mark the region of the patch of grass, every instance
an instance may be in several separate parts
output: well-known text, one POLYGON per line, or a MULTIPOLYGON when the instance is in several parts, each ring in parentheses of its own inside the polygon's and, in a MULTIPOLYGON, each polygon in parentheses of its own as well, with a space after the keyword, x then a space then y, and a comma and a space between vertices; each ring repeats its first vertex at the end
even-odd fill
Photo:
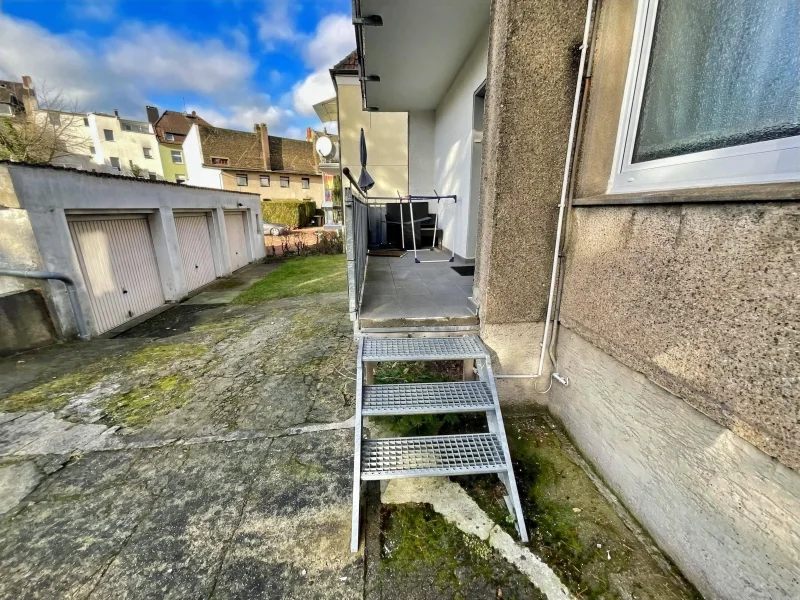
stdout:
POLYGON ((155 417, 167 414, 185 405, 188 400, 189 381, 181 376, 174 375, 159 379, 145 387, 140 387, 123 394, 117 394, 111 397, 106 408, 106 418, 114 425, 121 425, 127 427, 139 427, 150 423, 155 417))
MULTIPOLYGON (((508 439, 532 550, 546 562, 576 596, 587 599, 636 597, 644 599, 675 598, 699 598, 689 584, 679 581, 663 571, 634 536, 581 468, 567 452, 551 418, 545 412, 533 411, 528 415, 506 417, 508 439)), ((457 477, 459 482, 489 516, 516 539, 516 531, 503 499, 505 489, 493 476, 457 477)))
POLYGON ((127 355, 124 360, 126 365, 131 368, 138 368, 147 366, 155 363, 162 364, 169 363, 178 359, 199 356, 204 354, 208 351, 207 347, 201 344, 183 343, 178 343, 174 344, 163 344, 147 346, 140 349, 127 355))
POLYGON ((443 597, 459 599, 478 597, 487 597, 486 591, 494 592, 492 598, 502 588, 502 598, 520 598, 537 599, 545 597, 510 565, 497 555, 487 543, 475 536, 464 533, 435 512, 427 505, 399 505, 382 508, 382 539, 381 577, 387 580, 385 584, 397 587, 415 587, 413 581, 409 582, 401 579, 418 579, 424 581, 426 585, 433 581, 443 597))
POLYGON ((414 362, 388 362, 378 363, 375 372, 375 384, 404 383, 424 383, 458 381, 462 380, 462 364, 458 361, 418 361, 414 362))
POLYGON ((0 412, 25 412, 38 410, 49 411, 56 411, 66 405, 72 397, 79 393, 86 391, 99 381, 104 375, 100 368, 66 374, 49 382, 43 383, 25 391, 10 395, 0 401, 0 412))
POLYGON ((346 272, 346 256, 341 255, 325 255, 293 258, 287 260, 277 268, 234 299, 234 304, 255 304, 276 299, 332 292, 347 291, 346 272))

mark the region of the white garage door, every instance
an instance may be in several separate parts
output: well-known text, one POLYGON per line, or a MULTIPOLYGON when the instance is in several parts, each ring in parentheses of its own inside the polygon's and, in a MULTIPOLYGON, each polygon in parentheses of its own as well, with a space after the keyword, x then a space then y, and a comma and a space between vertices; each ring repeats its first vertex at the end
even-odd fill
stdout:
POLYGON ((189 292, 212 281, 216 278, 216 274, 213 261, 212 246, 207 217, 203 215, 183 215, 174 217, 180 249, 183 269, 189 292))
POLYGON ((243 217, 245 213, 239 212, 225 212, 225 221, 228 240, 229 252, 231 268, 234 271, 248 264, 244 223, 243 217))
POLYGON ((147 218, 136 217, 101 220, 70 220, 69 225, 73 242, 90 296, 93 315, 98 333, 106 331, 162 305, 165 301, 147 218))

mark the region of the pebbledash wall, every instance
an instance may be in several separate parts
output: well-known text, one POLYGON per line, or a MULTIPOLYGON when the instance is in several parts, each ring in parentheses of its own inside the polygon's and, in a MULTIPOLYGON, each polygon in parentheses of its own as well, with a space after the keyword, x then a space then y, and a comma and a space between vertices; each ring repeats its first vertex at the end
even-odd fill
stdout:
MULTIPOLYGON (((0 162, 0 267, 63 272, 75 280, 82 309, 92 333, 99 332, 92 315, 91 303, 74 247, 68 224, 68 217, 77 215, 107 218, 135 213, 146 213, 152 237, 155 255, 165 302, 176 302, 187 296, 188 288, 183 270, 174 217, 183 213, 205 213, 211 216, 210 227, 214 270, 217 277, 229 274, 231 269, 225 220, 226 211, 243 212, 247 263, 265 256, 259 197, 251 194, 185 187, 180 185, 47 167, 0 162)), ((0 281, 0 297, 36 288, 42 292, 59 337, 73 337, 77 331, 74 316, 63 284, 2 277, 0 281)))
MULTIPOLYGON (((534 394, 533 384, 500 382, 504 402, 542 402, 561 419, 579 448, 698 590, 708 598, 788 599, 800 597, 800 332, 800 253, 800 183, 776 184, 609 196, 607 192, 637 5, 636 0, 602 0, 597 8, 591 84, 584 117, 565 250, 565 272, 556 355, 558 372, 570 379, 569 387, 555 382, 549 394, 534 394)), ((585 0, 494 0, 492 7, 476 284, 484 339, 494 353, 498 373, 535 373, 547 301, 560 190, 586 5, 585 0)))

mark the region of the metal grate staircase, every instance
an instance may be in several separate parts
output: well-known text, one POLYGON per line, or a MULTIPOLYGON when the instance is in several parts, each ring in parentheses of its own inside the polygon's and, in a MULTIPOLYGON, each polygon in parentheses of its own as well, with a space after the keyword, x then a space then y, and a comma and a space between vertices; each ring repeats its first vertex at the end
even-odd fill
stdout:
POLYGON ((359 340, 357 367, 352 527, 351 534, 351 551, 357 552, 359 544, 359 518, 362 481, 413 477, 497 473, 507 490, 506 502, 522 541, 528 540, 489 357, 479 337, 471 335, 460 337, 430 338, 386 338, 364 337, 359 340), (485 412, 490 433, 421 437, 362 439, 363 416, 460 413, 485 412), (480 380, 448 383, 372 385, 372 372, 377 361, 464 360, 465 376, 470 377, 474 363, 480 380))

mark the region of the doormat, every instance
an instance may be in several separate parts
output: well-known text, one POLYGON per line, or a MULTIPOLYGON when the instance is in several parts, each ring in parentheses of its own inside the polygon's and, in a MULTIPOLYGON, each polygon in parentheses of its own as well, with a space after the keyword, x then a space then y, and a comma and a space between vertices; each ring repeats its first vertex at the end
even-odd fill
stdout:
POLYGON ((394 250, 369 250, 368 253, 369 256, 392 257, 402 257, 406 255, 406 251, 394 250))
POLYGON ((475 268, 472 264, 469 266, 456 266, 450 267, 455 271, 462 276, 474 276, 475 268))

